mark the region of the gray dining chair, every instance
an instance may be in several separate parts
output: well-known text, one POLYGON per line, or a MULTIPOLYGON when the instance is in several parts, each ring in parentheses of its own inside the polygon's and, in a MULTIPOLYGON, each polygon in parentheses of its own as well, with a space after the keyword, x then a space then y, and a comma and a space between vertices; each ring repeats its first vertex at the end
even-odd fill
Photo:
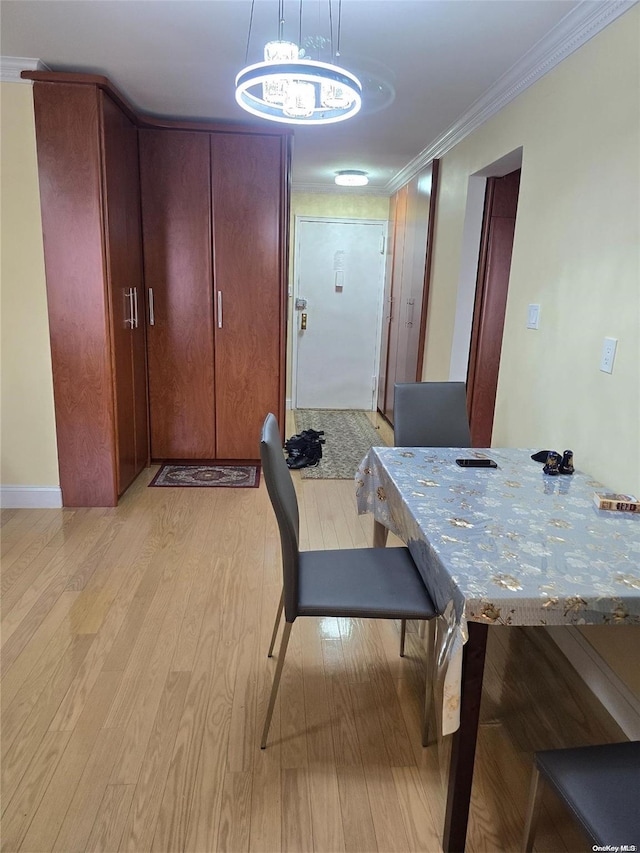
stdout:
MULTIPOLYGON (((290 471, 285 462, 277 421, 273 414, 268 414, 263 425, 260 450, 264 478, 280 532, 283 572, 283 590, 267 655, 271 657, 283 609, 285 622, 260 748, 265 748, 292 626, 296 618, 305 616, 355 618, 432 620, 436 615, 435 607, 408 549, 404 547, 299 551, 299 513, 296 493, 290 471)), ((432 682, 433 650, 428 651, 422 737, 426 746, 432 703, 432 682)), ((404 655, 404 631, 402 629, 400 654, 404 655)))
POLYGON ((442 447, 471 447, 471 439, 466 404, 466 386, 464 382, 415 382, 411 383, 396 383, 394 387, 394 446, 410 447, 419 446, 442 447))
MULTIPOLYGON (((466 404, 466 386, 464 382, 413 382, 394 384, 394 445, 402 447, 471 447, 471 439, 466 404)), ((424 637, 426 623, 422 623, 419 630, 420 638, 424 637)))
POLYGON ((613 842, 622 849, 637 850, 640 844, 640 740, 619 743, 542 751, 536 753, 523 841, 523 850, 527 853, 532 851, 545 783, 555 791, 593 845, 589 849, 618 849, 610 846, 613 842))

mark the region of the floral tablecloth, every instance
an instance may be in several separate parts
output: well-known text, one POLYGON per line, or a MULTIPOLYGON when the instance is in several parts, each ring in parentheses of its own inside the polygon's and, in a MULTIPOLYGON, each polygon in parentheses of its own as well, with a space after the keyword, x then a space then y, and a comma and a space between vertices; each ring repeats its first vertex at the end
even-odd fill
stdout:
POLYGON ((406 543, 447 626, 437 661, 443 680, 442 734, 446 735, 458 729, 462 648, 467 639, 467 620, 510 625, 640 624, 640 514, 599 510, 593 505, 593 492, 608 489, 577 469, 573 475, 546 476, 530 456, 533 451, 520 449, 400 448, 372 447, 356 473, 358 512, 369 513, 406 543), (496 461, 499 468, 461 468, 454 463, 457 457, 488 456, 496 461))

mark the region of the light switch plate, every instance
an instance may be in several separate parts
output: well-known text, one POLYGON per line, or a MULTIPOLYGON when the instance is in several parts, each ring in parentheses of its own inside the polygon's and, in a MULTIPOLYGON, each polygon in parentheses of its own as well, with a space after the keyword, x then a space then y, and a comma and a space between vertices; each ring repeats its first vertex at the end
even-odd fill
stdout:
POLYGON ((600 370, 610 374, 613 372, 613 368, 617 345, 617 339, 610 337, 605 337, 603 345, 600 366, 600 370))
POLYGON ((539 329, 540 305, 538 304, 528 304, 527 321, 527 329, 539 329))

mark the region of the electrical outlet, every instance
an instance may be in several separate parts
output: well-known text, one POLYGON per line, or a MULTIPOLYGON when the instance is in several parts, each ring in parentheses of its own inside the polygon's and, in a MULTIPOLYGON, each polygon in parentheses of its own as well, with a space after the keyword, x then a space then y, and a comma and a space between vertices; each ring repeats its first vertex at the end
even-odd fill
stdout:
POLYGON ((617 339, 605 336, 603 345, 600 366, 600 370, 610 374, 613 372, 613 368, 617 344, 617 339))
POLYGON ((527 329, 539 329, 540 305, 538 304, 528 304, 527 321, 527 329))

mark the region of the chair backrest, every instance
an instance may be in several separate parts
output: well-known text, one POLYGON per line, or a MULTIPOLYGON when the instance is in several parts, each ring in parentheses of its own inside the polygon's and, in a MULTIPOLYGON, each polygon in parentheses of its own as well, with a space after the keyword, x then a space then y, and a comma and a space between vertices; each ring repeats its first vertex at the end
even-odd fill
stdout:
POLYGON ((394 442, 396 446, 468 447, 472 446, 466 406, 466 386, 464 382, 422 382, 420 383, 396 383, 394 391, 394 442))
POLYGON ((287 622, 294 622, 298 611, 298 571, 299 549, 299 513, 296 493, 290 471, 285 461, 277 419, 270 412, 265 419, 262 430, 260 450, 263 473, 269 495, 279 528, 282 554, 285 617, 287 622))

